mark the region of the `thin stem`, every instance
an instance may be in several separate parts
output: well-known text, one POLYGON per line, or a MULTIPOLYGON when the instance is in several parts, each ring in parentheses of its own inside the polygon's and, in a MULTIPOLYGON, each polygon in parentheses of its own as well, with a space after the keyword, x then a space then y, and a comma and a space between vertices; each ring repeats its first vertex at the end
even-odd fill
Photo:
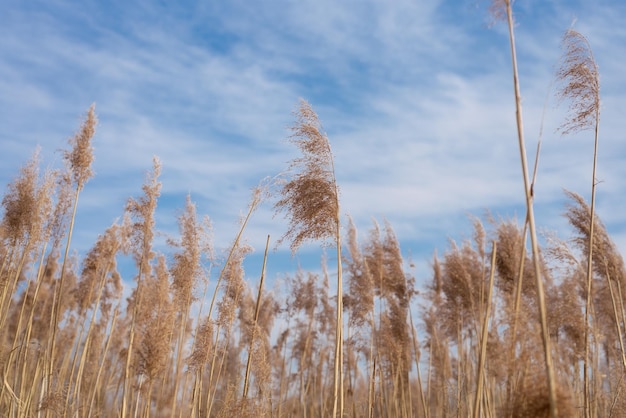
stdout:
POLYGON ((78 201, 80 192, 80 183, 76 189, 72 213, 61 270, 60 278, 55 289, 53 307, 51 315, 51 326, 52 330, 48 355, 49 355, 49 360, 47 372, 47 380, 46 393, 50 394, 52 387, 52 378, 54 370, 55 355, 57 330, 59 321, 59 313, 61 306, 61 301, 65 277, 65 273, 71 240, 74 227, 78 201))
POLYGON ((552 359, 550 339, 547 321, 547 314, 537 240, 533 207, 526 155, 526 149, 524 141, 522 116, 521 97, 518 75, 514 33, 514 26, 511 3, 511 0, 506 0, 506 9, 512 60, 514 86, 516 109, 516 119, 518 135, 518 141, 521 161, 525 192, 530 235, 537 290, 537 295, 539 310, 548 384, 550 404, 550 416, 553 418, 558 418, 558 412, 556 400, 556 381, 552 359))
POLYGON ((252 353, 258 318, 259 316, 262 292, 263 284, 264 282, 266 265, 268 252, 270 239, 270 234, 267 237, 262 269, 256 304, 255 308, 254 319, 252 327, 252 333, 250 342, 246 367, 244 383, 243 394, 243 398, 246 399, 248 392, 249 376, 250 372, 251 364, 252 353))
POLYGON ((484 382, 484 369, 486 358, 486 353, 488 341, 488 327, 491 308, 491 304, 495 274, 496 258, 497 245, 495 241, 493 241, 493 245, 489 285, 487 299, 487 304, 483 320, 482 329, 482 333, 480 341, 480 345, 481 349, 478 366, 477 387, 474 404, 473 417, 478 418, 480 415, 480 407, 482 399, 484 382))
POLYGON ((590 415, 589 385, 588 356, 589 358, 589 320, 593 275, 593 251, 595 230, 595 211, 596 177, 599 123, 599 108, 596 106, 596 120, 594 132, 594 151, 592 173, 592 182, 590 212, 589 241, 589 248, 587 262, 587 282, 586 293, 587 297, 585 307, 585 342, 584 373, 584 404, 585 414, 588 418, 590 415))

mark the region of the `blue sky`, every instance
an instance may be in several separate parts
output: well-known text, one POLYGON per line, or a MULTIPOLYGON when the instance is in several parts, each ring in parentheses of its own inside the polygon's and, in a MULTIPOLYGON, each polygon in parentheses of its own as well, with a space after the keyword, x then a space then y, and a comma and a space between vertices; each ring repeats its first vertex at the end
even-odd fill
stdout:
MULTIPOLYGON (((477 0, 351 1, 309 0, 155 2, 151 1, 2 1, 0 6, 0 183, 4 188, 39 144, 45 165, 59 166, 60 152, 93 101, 100 121, 94 141, 96 174, 81 195, 73 248, 82 252, 121 214, 127 198, 138 194, 154 154, 163 161, 163 192, 157 216, 159 230, 176 235, 176 217, 190 192, 200 214, 212 218, 215 248, 224 249, 235 236, 239 216, 246 210, 252 188, 264 177, 277 175, 298 152, 285 141, 299 98, 307 99, 320 116, 334 152, 343 213, 353 218, 363 238, 375 219, 389 220, 400 240, 404 255, 413 259, 419 284, 429 276, 428 264, 436 248, 442 254, 449 238, 462 240, 472 232, 468 214, 482 216, 487 209, 497 216, 523 218, 525 209, 516 134, 509 46, 505 24, 492 21, 486 10, 489 2, 477 0)), ((619 247, 626 251, 626 177, 623 110, 626 99, 626 4, 619 0, 517 0, 514 5, 526 138, 531 157, 543 122, 543 143, 535 195, 537 226, 566 238, 570 232, 561 216, 566 202, 563 187, 589 197, 593 142, 591 131, 568 137, 556 133, 567 105, 555 102, 553 81, 563 33, 570 25, 588 37, 600 69, 602 102, 597 209, 619 247)), ((257 263, 268 233, 274 241, 285 231, 286 222, 274 216, 269 202, 254 215, 245 237, 258 253, 250 259, 257 263)), ((294 269, 297 263, 319 266, 319 258, 290 260, 287 247, 270 254, 269 277, 294 269)))

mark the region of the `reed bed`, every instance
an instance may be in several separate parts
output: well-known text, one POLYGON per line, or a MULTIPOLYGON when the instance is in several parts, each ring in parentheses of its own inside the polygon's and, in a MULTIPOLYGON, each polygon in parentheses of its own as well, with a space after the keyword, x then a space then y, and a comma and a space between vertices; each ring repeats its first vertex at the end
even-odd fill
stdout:
MULTIPOLYGON (((595 211, 596 170, 599 116, 599 75, 588 41, 572 28, 564 35, 564 56, 556 77, 562 86, 557 95, 571 104, 563 133, 592 129, 595 134, 591 200, 569 191, 564 216, 571 226, 571 240, 549 236, 539 245, 533 211, 533 179, 529 177, 524 138, 511 1, 494 1, 493 14, 504 18, 509 28, 520 156, 527 213, 522 223, 514 219, 473 219, 473 237, 455 242, 432 259, 432 273, 417 285, 391 224, 374 222, 362 237, 349 217, 343 226, 331 144, 312 106, 304 100, 298 103, 289 140, 302 152, 281 175, 255 189, 239 231, 221 261, 214 255, 209 218, 200 218, 189 196, 178 218, 180 236, 155 249, 155 217, 160 196, 160 162, 156 158, 140 192, 121 209, 119 220, 105 230, 81 259, 71 256, 73 228, 81 194, 91 176, 97 117, 92 105, 64 155, 64 168, 44 171, 37 151, 5 189, 0 222, 0 348, 0 412, 7 417, 503 417, 617 417, 626 415, 625 297, 626 269, 623 259, 595 211), (268 200, 289 223, 282 238, 295 254, 303 242, 314 241, 337 252, 332 278, 323 260, 321 270, 286 273, 281 291, 268 291, 264 276, 248 277, 242 266, 253 249, 245 243, 246 228, 257 208, 268 200), (134 268, 117 268, 121 256, 134 259, 134 268)), ((270 242, 267 236, 263 273, 270 242)))

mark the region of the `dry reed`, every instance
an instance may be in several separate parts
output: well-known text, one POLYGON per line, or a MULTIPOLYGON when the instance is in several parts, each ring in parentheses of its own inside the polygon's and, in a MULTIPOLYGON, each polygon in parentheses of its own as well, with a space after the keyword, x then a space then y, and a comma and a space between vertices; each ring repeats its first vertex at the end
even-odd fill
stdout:
MULTIPOLYGON (((532 210, 534 178, 530 181, 526 167, 510 0, 492 3, 509 24, 520 151, 528 212, 522 227, 514 221, 472 219, 472 236, 458 244, 452 240, 442 256, 433 256, 432 272, 420 294, 390 223, 376 224, 360 242, 352 219, 342 238, 338 192, 330 143, 309 103, 300 102, 290 139, 303 154, 292 161, 280 187, 274 209, 286 215, 288 227, 284 237, 294 254, 308 241, 332 241, 337 250, 337 294, 332 296, 324 253, 321 270, 289 273, 274 291, 265 290, 266 251, 259 288, 254 293, 244 270, 246 258, 253 250, 243 237, 247 224, 266 196, 266 182, 254 189, 250 205, 220 267, 216 282, 209 281, 214 260, 208 220, 200 221, 189 196, 178 218, 179 236, 154 249, 160 166, 156 158, 139 197, 129 199, 122 220, 105 230, 81 259, 69 252, 80 192, 92 175, 92 141, 96 120, 93 106, 64 155, 66 170, 40 172, 38 154, 26 163, 4 193, 0 226, 0 410, 10 417, 183 417, 278 416, 484 417, 615 416, 624 415, 626 311, 624 305, 626 270, 622 257, 595 211, 595 154, 591 202, 570 191, 565 216, 574 234, 570 241, 549 237, 549 245, 539 249, 532 210), (214 292, 204 314, 203 296, 210 283, 214 292), (119 258, 131 255, 135 264, 118 269, 119 258), (532 252, 526 253, 526 231, 531 235, 532 252), (343 264, 348 286, 343 295, 343 264), (418 305, 420 315, 410 314, 418 305)), ((557 77, 566 84, 560 95, 573 103, 562 131, 567 134, 594 127, 597 139, 599 88, 597 68, 585 37, 570 29, 564 38, 565 54, 557 77)))

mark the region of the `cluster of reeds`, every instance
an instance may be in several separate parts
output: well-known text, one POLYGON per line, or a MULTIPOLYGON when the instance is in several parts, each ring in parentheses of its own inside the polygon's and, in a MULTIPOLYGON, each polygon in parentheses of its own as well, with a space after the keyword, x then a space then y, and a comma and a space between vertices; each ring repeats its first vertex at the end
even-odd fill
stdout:
POLYGON ((340 200, 330 143, 313 108, 303 100, 297 109, 290 139, 302 153, 276 181, 256 187, 238 233, 222 258, 212 248, 210 219, 199 219, 190 196, 178 218, 180 239, 169 239, 163 248, 154 248, 155 216, 160 195, 160 164, 156 157, 139 196, 130 198, 118 221, 105 230, 81 260, 69 255, 80 193, 92 175, 92 141, 97 121, 93 105, 65 154, 65 168, 41 173, 37 152, 5 190, 0 227, 0 411, 6 417, 198 417, 320 417, 617 417, 626 413, 625 291, 626 265, 595 211, 596 166, 599 114, 599 74, 586 39, 571 28, 564 37, 565 55, 556 77, 564 83, 559 96, 572 101, 570 116, 563 126, 564 133, 593 128, 595 135, 591 203, 571 191, 565 215, 575 236, 570 242, 551 237, 540 247, 533 212, 533 185, 526 158, 511 1, 504 0, 493 2, 495 15, 504 17, 509 24, 519 147, 527 212, 524 220, 474 219, 474 235, 432 259, 432 275, 419 293, 391 224, 375 222, 363 239, 350 218, 342 236, 340 200), (262 277, 247 277, 243 268, 246 256, 253 250, 245 241, 245 230, 256 208, 275 195, 274 208, 290 221, 284 237, 295 254, 304 242, 319 240, 337 251, 332 277, 323 259, 320 270, 285 274, 280 291, 263 291, 270 236, 266 243, 262 277), (117 269, 120 257, 133 257, 134 268, 117 269))

